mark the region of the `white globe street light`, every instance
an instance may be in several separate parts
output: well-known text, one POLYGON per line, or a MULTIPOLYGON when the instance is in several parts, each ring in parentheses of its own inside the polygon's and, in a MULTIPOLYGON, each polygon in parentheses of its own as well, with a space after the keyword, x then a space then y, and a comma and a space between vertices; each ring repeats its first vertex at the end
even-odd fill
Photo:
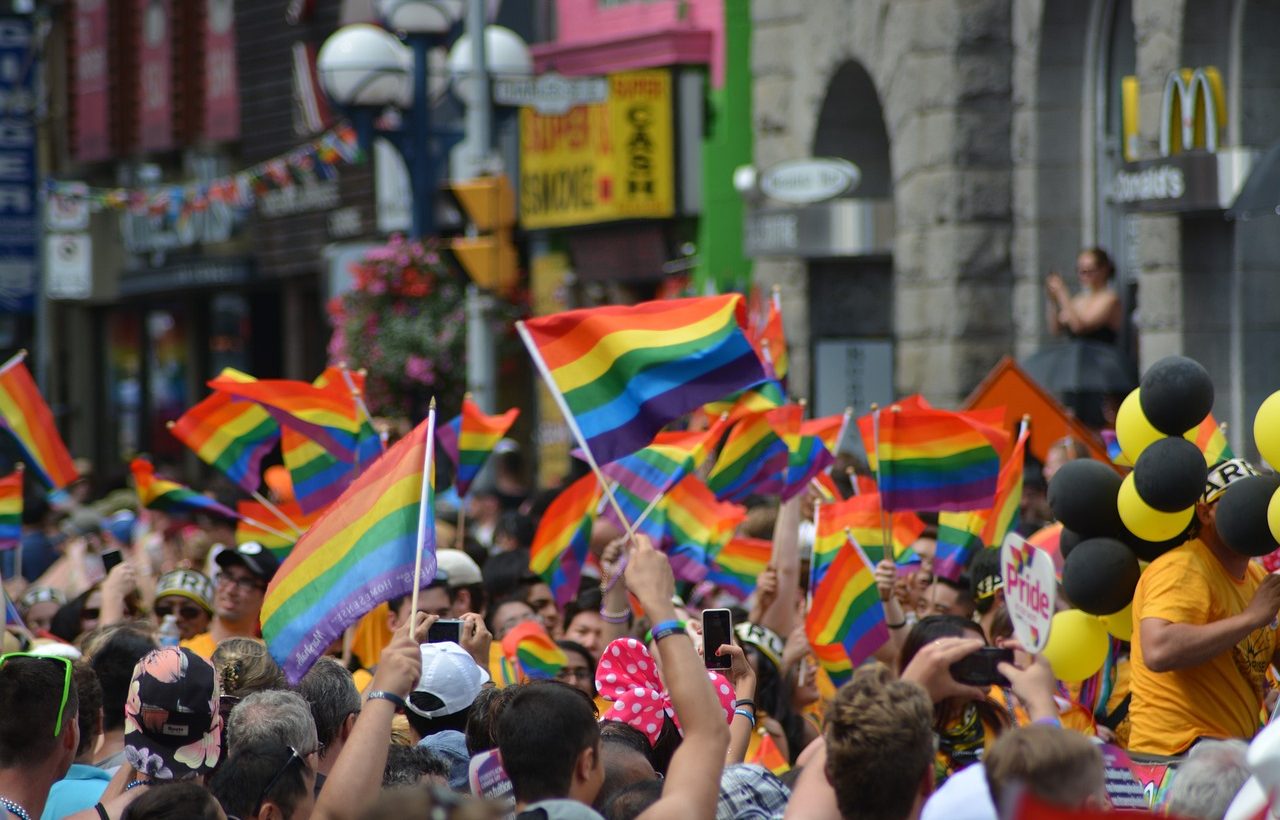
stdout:
POLYGON ((339 106, 383 107, 390 105, 406 108, 412 104, 411 76, 413 59, 409 50, 393 35, 384 28, 368 24, 353 24, 340 29, 325 41, 317 56, 317 73, 326 94, 339 106))
MULTIPOLYGON (((533 60, 529 47, 517 33, 505 27, 494 25, 487 25, 484 36, 485 54, 484 62, 489 76, 495 79, 507 79, 528 77, 533 71, 533 60)), ((473 70, 472 50, 469 36, 464 34, 453 44, 448 57, 448 66, 455 92, 462 101, 469 105, 478 105, 487 103, 487 97, 476 86, 471 77, 473 70)))
POLYGON ((377 13, 390 30, 410 34, 446 34, 461 17, 465 8, 465 0, 378 0, 376 4, 377 13))

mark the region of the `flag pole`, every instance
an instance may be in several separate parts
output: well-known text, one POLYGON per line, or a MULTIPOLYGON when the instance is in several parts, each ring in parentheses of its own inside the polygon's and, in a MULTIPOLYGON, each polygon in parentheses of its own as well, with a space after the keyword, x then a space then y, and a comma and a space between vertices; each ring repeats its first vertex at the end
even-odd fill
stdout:
POLYGON ((459 497, 458 521, 456 530, 455 547, 460 550, 464 550, 465 544, 466 503, 465 497, 459 497))
POLYGON ((296 531, 291 534, 285 533, 251 517, 245 516, 241 516, 241 520, 266 532, 286 540, 296 541, 296 538, 300 536, 300 532, 296 531))
POLYGON ((411 597, 410 624, 416 617, 422 572, 422 560, 428 534, 426 531, 431 511, 429 507, 432 502, 434 471, 433 460, 436 406, 434 396, 429 406, 426 442, 425 444, 417 538, 415 553, 415 565, 411 597))
POLYGON ((2 365, 0 365, 0 375, 6 372, 16 365, 22 362, 28 354, 27 349, 21 349, 2 365))
MULTIPOLYGON (((344 381, 365 421, 369 423, 371 429, 377 434, 373 420, 362 393, 355 384, 346 362, 340 362, 338 366, 343 376, 344 381)), ((387 448, 385 439, 379 434, 379 440, 384 453, 387 448)), ((357 462, 358 458, 358 434, 357 436, 357 462)))
POLYGON ((259 491, 254 490, 250 493, 252 497, 260 503, 271 512, 296 535, 301 535, 303 530, 301 526, 295 522, 276 505, 273 503, 259 491))
POLYGON ((596 476, 610 505, 625 529, 628 540, 634 540, 635 528, 622 509, 613 492, 609 482, 600 469, 574 416, 551 374, 536 345, 531 338, 523 321, 516 321, 515 326, 535 365, 556 402, 582 451, 586 461, 596 476))
POLYGON ((873 422, 873 439, 876 458, 876 479, 878 499, 879 513, 885 557, 889 557, 896 562, 896 557, 892 537, 889 517, 884 506, 882 490, 882 479, 883 465, 881 461, 880 446, 880 409, 878 404, 872 404, 873 422))

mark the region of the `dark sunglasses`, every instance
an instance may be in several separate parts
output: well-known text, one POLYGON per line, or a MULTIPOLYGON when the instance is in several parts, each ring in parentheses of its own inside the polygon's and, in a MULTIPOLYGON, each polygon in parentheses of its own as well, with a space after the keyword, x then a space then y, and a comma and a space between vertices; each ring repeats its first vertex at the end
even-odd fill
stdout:
POLYGON ((291 746, 287 747, 290 752, 290 756, 280 768, 276 772, 259 795, 251 815, 255 817, 259 814, 263 804, 279 781, 284 775, 292 764, 296 761, 303 764, 303 758, 296 749, 291 746))
POLYGON ((180 606, 168 605, 155 607, 155 612, 158 617, 162 618, 170 614, 175 614, 186 620, 191 620, 197 618, 204 611, 193 605, 184 605, 180 606))
POLYGON ((0 655, 0 669, 9 660, 15 658, 30 658, 58 663, 62 664, 65 668, 64 685, 62 696, 53 732, 55 738, 59 736, 62 727, 65 708, 69 699, 72 677, 72 661, 66 657, 38 655, 22 652, 0 655))

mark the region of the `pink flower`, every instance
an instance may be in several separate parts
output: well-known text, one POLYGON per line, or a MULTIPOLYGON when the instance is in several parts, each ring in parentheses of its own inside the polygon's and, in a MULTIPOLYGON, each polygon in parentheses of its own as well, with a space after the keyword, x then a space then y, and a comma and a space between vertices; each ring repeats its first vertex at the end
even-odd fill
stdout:
POLYGON ((412 353, 405 361, 405 376, 429 386, 435 383, 436 377, 433 363, 429 359, 412 353))

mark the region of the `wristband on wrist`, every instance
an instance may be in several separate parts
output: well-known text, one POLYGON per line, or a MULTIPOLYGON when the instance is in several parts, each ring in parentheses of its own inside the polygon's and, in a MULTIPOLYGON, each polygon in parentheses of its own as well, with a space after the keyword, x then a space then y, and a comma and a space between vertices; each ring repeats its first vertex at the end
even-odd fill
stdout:
POLYGON ((750 698, 742 698, 734 700, 733 706, 736 708, 742 707, 754 710, 755 706, 754 700, 750 698))
POLYGON ((747 719, 753 729, 756 727, 756 720, 753 713, 744 709, 734 709, 734 716, 741 716, 747 719))
POLYGON ((674 634, 684 634, 686 627, 686 623, 678 620, 668 620, 657 623, 653 626, 650 631, 646 633, 645 640, 646 643, 655 642, 674 634))
POLYGON ((366 694, 366 701, 379 700, 385 700, 393 704, 399 710, 404 710, 407 706, 405 699, 394 693, 382 690, 376 690, 366 694))
POLYGON ((607 623, 617 625, 629 623, 631 616, 631 612, 626 610, 616 613, 610 612, 602 608, 599 612, 601 619, 607 623))
POLYGON ((1052 726, 1060 728, 1062 727, 1061 720, 1056 717, 1044 717, 1033 721, 1034 723, 1052 726))
POLYGON ((886 627, 889 629, 898 629, 906 626, 906 621, 904 617, 904 620, 897 623, 886 623, 886 627))

